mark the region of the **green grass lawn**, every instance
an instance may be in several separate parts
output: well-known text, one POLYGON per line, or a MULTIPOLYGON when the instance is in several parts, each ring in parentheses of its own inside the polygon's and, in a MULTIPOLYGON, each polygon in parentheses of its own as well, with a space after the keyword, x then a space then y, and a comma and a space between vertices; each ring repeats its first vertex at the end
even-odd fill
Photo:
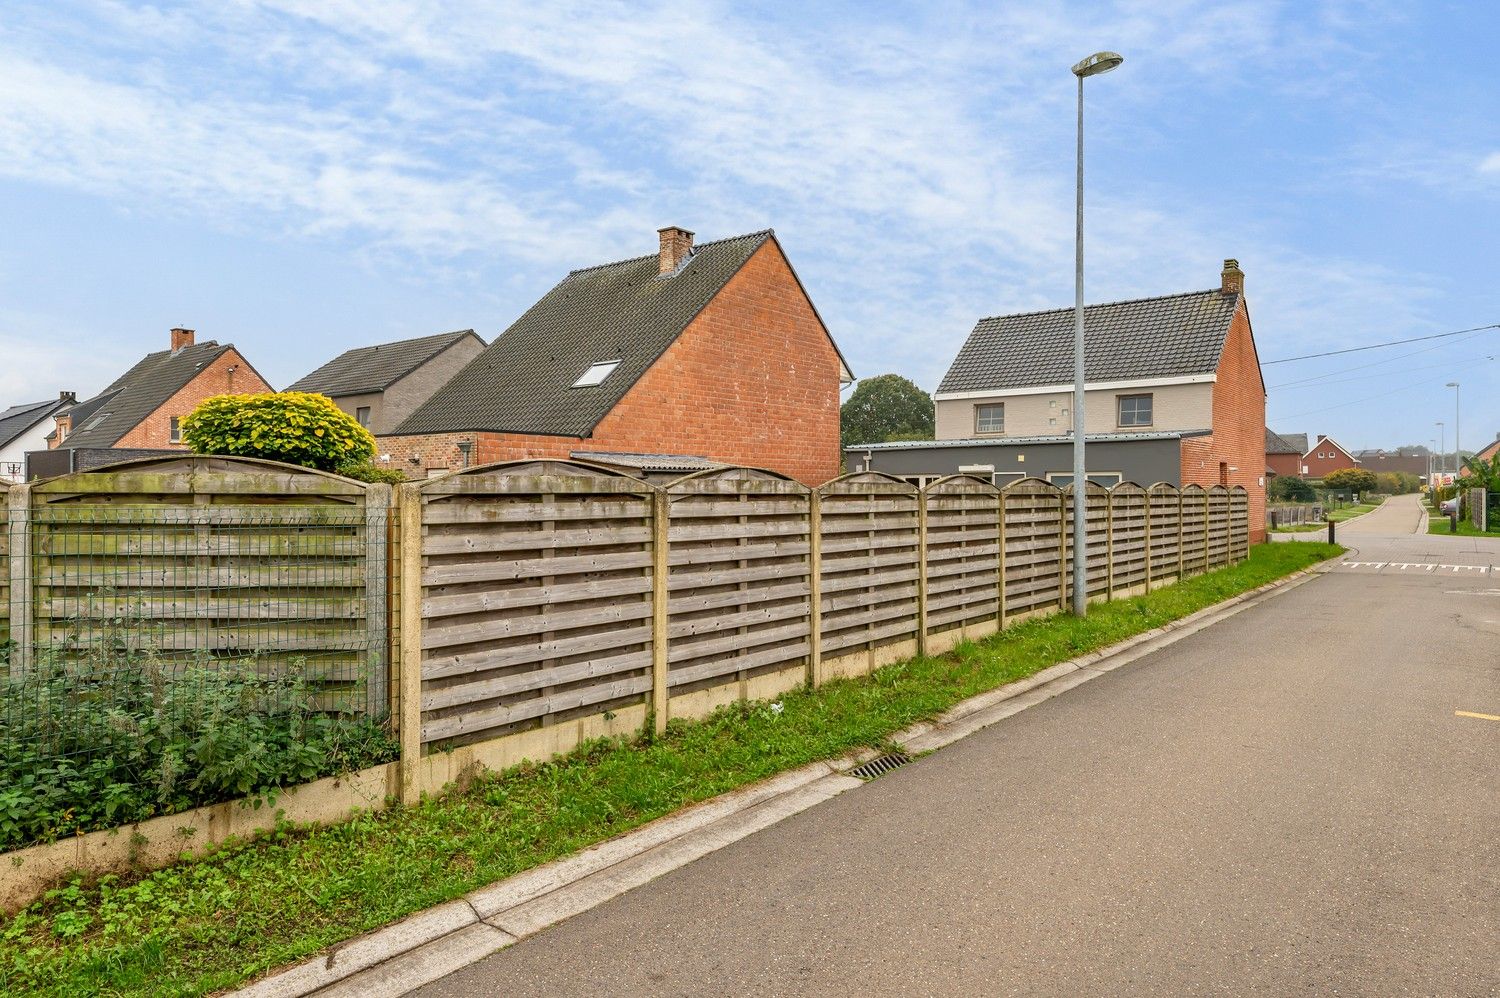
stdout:
POLYGON ((1278 533, 1302 533, 1320 531, 1327 531, 1326 523, 1311 523, 1309 524, 1299 524, 1276 528, 1271 532, 1278 533))
POLYGON ((1026 622, 982 642, 965 643, 946 655, 894 664, 867 677, 789 693, 775 711, 765 702, 736 705, 698 723, 673 722, 661 738, 592 743, 561 759, 482 778, 467 790, 320 829, 287 829, 154 874, 69 883, 13 918, 0 918, 0 993, 8 995, 196 995, 227 988, 378 926, 601 841, 675 810, 794 767, 864 747, 885 745, 892 734, 963 700, 1085 652, 1100 649, 1336 555, 1342 548, 1310 543, 1256 545, 1248 561, 1136 598, 1093 606, 1085 620, 1064 616, 1026 622))
POLYGON ((1362 503, 1327 512, 1327 519, 1337 522, 1341 522, 1355 518, 1378 508, 1379 503, 1362 503))
POLYGON ((1468 520, 1460 519, 1458 523, 1458 529, 1456 534, 1451 530, 1448 516, 1435 513, 1428 509, 1429 514, 1428 527, 1428 534, 1455 536, 1485 537, 1493 539, 1500 539, 1500 532, 1492 531, 1487 532, 1481 531, 1468 520))

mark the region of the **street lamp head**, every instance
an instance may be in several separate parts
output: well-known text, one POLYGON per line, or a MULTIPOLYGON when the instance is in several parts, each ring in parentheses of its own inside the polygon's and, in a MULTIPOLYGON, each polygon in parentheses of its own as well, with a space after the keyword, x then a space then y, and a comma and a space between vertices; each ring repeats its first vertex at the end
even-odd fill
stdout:
POLYGON ((1117 53, 1106 51, 1102 51, 1089 56, 1072 67, 1072 72, 1081 78, 1097 75, 1108 72, 1118 67, 1123 61, 1123 57, 1117 53))
POLYGON ((1446 387, 1458 388, 1460 386, 1457 381, 1447 382, 1446 387))

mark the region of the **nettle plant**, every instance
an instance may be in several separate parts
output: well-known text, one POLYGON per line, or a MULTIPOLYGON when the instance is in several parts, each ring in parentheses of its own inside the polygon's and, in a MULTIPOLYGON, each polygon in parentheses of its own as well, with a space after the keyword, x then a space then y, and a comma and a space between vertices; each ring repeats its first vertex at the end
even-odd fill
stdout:
POLYGON ((352 416, 342 411, 328 396, 300 391, 215 396, 205 400, 182 420, 182 440, 194 453, 266 459, 328 471, 369 465, 377 447, 373 436, 352 416))
POLYGON ((0 717, 0 850, 135 822, 233 798, 245 798, 255 806, 273 802, 280 788, 394 759, 397 747, 380 719, 319 709, 319 689, 304 677, 304 662, 292 661, 278 669, 261 662, 212 660, 203 654, 186 663, 169 663, 141 636, 141 622, 121 617, 82 640, 48 651, 24 673, 4 676, 0 717))

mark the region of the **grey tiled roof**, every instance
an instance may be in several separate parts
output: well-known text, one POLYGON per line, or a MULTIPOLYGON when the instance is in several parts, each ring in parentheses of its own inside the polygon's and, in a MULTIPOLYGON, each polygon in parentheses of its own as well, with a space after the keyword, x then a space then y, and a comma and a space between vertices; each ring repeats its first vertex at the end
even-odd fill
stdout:
POLYGON ((396 433, 431 433, 481 430, 586 437, 759 247, 775 237, 770 229, 698 245, 687 262, 671 275, 658 275, 658 254, 573 271, 513 323, 502 335, 396 428, 396 433), (621 363, 600 385, 584 388, 571 387, 592 364, 617 360, 621 363))
POLYGON ((1267 427, 1265 431, 1265 454, 1294 454, 1299 456, 1305 453, 1306 448, 1298 449, 1296 445, 1267 427))
POLYGON ((1308 434, 1304 433, 1298 434, 1277 434, 1281 439, 1293 448, 1295 453, 1302 455, 1306 454, 1309 450, 1308 434))
POLYGON ((38 424, 49 417, 65 403, 61 399, 54 398, 40 402, 20 404, 9 408, 0 413, 0 446, 7 445, 38 424))
POLYGON ((334 396, 370 393, 382 391, 446 349, 466 337, 479 339, 472 329, 467 329, 348 350, 289 386, 290 391, 313 392, 334 396))
POLYGON ((149 354, 98 395, 69 409, 73 428, 64 444, 70 448, 110 447, 192 380, 196 374, 233 347, 209 341, 184 348, 176 352, 162 351, 149 354))
MULTIPOLYGON (((1089 381, 1115 381, 1215 373, 1239 296, 1216 289, 1085 307, 1086 376, 1089 381)), ((1069 308, 980 319, 940 384, 939 392, 1001 390, 1072 382, 1074 310, 1069 308)))

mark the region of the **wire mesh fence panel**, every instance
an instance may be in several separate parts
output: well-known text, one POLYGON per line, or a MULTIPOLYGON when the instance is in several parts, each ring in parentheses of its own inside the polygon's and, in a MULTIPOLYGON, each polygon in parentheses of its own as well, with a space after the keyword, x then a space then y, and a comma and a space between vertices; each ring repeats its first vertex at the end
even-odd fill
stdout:
POLYGON ((820 488, 821 602, 821 640, 823 657, 830 658, 914 640, 917 632, 918 530, 918 492, 910 483, 867 471, 837 478, 820 488))
POLYGON ((1008 617, 1058 608, 1063 599, 1061 587, 1066 569, 1063 559, 1065 522, 1062 491, 1052 484, 1036 479, 1024 479, 1007 485, 1002 491, 1004 526, 1004 613, 1008 617))
POLYGON ((1221 567, 1228 564, 1231 559, 1231 501, 1230 490, 1222 485, 1214 485, 1207 490, 1209 524, 1208 529, 1208 540, 1209 550, 1207 562, 1210 568, 1221 567))
POLYGON ((1181 503, 1179 491, 1176 487, 1166 483, 1157 483, 1149 487, 1150 543, 1150 577, 1153 584, 1161 580, 1178 577, 1181 565, 1181 503))
POLYGON ((929 633, 933 634, 986 621, 993 621, 998 617, 1000 535, 999 518, 999 490, 987 482, 966 476, 957 476, 936 481, 923 492, 927 508, 926 520, 927 622, 929 633))
POLYGON ((1148 496, 1145 489, 1133 483, 1122 483, 1110 491, 1110 510, 1111 586, 1113 593, 1144 587, 1147 579, 1147 536, 1148 496))
POLYGON ((811 651, 810 492, 805 486, 768 472, 737 468, 689 475, 668 484, 669 520, 668 686, 673 695, 801 666, 804 670, 811 651))
POLYGON ((421 620, 401 623, 420 630, 422 744, 460 745, 551 725, 561 720, 642 703, 651 688, 652 546, 652 489, 634 478, 567 462, 537 461, 478 468, 421 485, 421 620))
POLYGON ((10 561, 11 539, 10 535, 9 484, 0 480, 0 679, 9 675, 11 638, 10 631, 11 606, 10 591, 10 561))

